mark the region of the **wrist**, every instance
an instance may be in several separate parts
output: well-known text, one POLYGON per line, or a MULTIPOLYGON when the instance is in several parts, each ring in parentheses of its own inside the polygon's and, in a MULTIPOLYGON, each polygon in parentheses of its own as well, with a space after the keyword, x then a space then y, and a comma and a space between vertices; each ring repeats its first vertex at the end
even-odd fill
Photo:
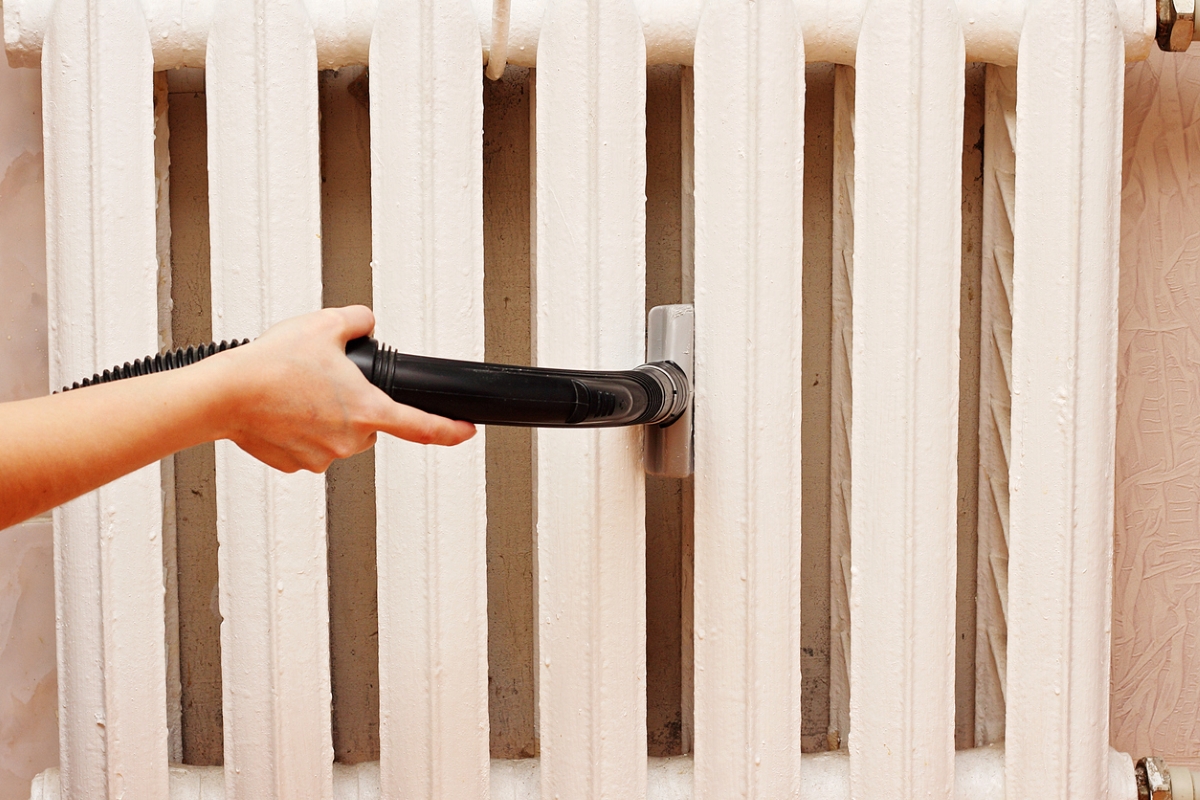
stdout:
POLYGON ((236 349, 208 357, 187 370, 194 370, 192 377, 201 402, 197 405, 203 417, 200 428, 206 432, 205 441, 235 438, 237 432, 243 428, 248 390, 244 377, 249 371, 239 368, 240 354, 236 349))

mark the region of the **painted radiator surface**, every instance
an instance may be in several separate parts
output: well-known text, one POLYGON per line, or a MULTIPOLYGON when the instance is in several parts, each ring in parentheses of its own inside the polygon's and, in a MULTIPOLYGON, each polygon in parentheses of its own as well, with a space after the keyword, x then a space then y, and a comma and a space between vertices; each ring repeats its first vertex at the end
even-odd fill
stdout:
POLYGON ((163 596, 163 549, 174 545, 153 466, 56 510, 61 770, 40 778, 35 797, 704 797, 1135 797, 1130 760, 1108 748, 1120 142, 1124 61, 1150 48, 1153 4, 1127 0, 976 2, 881 0, 835 8, 816 0, 719 0, 674 6, 606 0, 473 7, 464 0, 399 0, 369 5, 228 0, 171 7, 134 0, 9 0, 5 40, 13 57, 42 60, 52 383, 58 384, 165 344, 159 320, 161 214, 156 214, 156 68, 202 64, 206 68, 214 336, 241 336, 322 304, 317 69, 366 62, 371 72, 373 287, 380 337, 403 349, 459 358, 483 357, 482 66, 494 53, 537 68, 533 138, 533 360, 554 367, 623 368, 644 355, 647 62, 685 63, 693 248, 685 282, 697 313, 691 755, 678 766, 646 759, 645 496, 639 430, 539 432, 535 438, 538 760, 523 767, 489 760, 484 437, 445 452, 385 441, 376 451, 380 712, 378 765, 335 769, 331 733, 324 481, 319 476, 274 474, 227 443, 216 447, 224 736, 221 773, 173 769, 171 650, 163 596), (834 159, 846 168, 835 206, 836 456, 831 725, 849 744, 841 756, 801 756, 800 526, 801 260, 806 62, 839 60, 836 89, 834 159), (1005 484, 1004 503, 980 535, 979 574, 992 582, 980 612, 995 671, 978 674, 976 738, 1006 747, 955 756, 955 582, 963 85, 966 60, 989 60, 987 115, 1008 140, 992 138, 985 153, 985 242, 984 320, 1000 359, 980 380, 996 427, 980 457, 988 488, 1005 484))

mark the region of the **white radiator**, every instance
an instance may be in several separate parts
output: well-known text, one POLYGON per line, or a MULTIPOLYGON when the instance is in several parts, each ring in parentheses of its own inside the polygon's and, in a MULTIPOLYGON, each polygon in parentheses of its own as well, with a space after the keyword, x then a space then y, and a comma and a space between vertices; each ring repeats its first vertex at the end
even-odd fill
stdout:
POLYGON ((335 768, 331 740, 324 480, 273 472, 225 442, 217 447, 225 768, 170 767, 160 471, 151 466, 55 511, 61 767, 38 778, 33 796, 81 798, 695 798, 1136 798, 1131 760, 1107 746, 1122 72, 1153 44, 1155 3, 1142 0, 517 0, 469 5, 463 0, 187 0, 5 0, 5 39, 10 59, 43 67, 51 365, 54 386, 159 348, 154 71, 182 65, 206 67, 214 336, 240 338, 321 304, 317 68, 370 64, 374 298, 381 339, 411 353, 483 358, 482 66, 536 65, 534 361, 555 367, 626 368, 644 357, 646 63, 690 64, 691 164, 694 267, 685 278, 696 305, 695 527, 692 756, 647 760, 644 487, 639 430, 542 431, 534 438, 539 758, 523 762, 489 761, 484 437, 447 451, 384 441, 377 446, 380 720, 379 764, 335 768), (834 402, 844 423, 835 436, 832 720, 849 741, 846 751, 801 757, 800 536, 801 252, 806 61, 854 64, 839 74, 835 160, 843 171, 835 209, 834 402), (955 615, 961 148, 966 61, 1016 66, 989 76, 989 125, 1007 125, 1010 141, 985 157, 985 326, 1004 369, 983 372, 995 447, 982 455, 989 491, 1007 480, 1006 507, 981 526, 980 565, 995 566, 982 636, 996 659, 979 678, 981 740, 1005 738, 1005 748, 954 753, 955 615))

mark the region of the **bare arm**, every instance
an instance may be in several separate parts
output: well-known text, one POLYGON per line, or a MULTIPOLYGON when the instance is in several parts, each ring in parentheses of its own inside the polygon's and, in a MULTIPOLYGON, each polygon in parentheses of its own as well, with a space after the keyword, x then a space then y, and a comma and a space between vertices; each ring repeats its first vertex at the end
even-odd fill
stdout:
POLYGON ((324 471, 334 459, 348 457, 373 445, 377 430, 418 443, 453 445, 474 435, 474 425, 443 419, 394 402, 368 383, 344 354, 345 342, 370 332, 375 321, 369 309, 359 306, 317 312, 280 323, 249 345, 218 354, 186 368, 0 406, 0 529, 32 516, 178 451, 209 440, 229 439, 260 460, 282 471, 324 471))

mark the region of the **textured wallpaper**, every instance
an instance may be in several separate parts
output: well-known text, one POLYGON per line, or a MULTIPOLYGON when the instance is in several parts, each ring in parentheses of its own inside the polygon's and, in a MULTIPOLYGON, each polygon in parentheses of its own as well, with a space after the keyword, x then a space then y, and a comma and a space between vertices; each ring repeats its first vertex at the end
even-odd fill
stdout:
POLYGON ((1200 49, 1186 56, 1169 56, 1154 50, 1149 61, 1131 66, 1127 71, 1123 174, 1117 440, 1111 720, 1113 745, 1136 755, 1152 754, 1200 764, 1200 49))
MULTIPOLYGON (((36 70, 14 70, 0 57, 0 402, 44 394, 47 386, 44 216, 39 75, 36 70)), ((0 531, 0 800, 25 800, 29 795, 29 781, 37 772, 57 762, 56 689, 52 539, 50 522, 44 519, 0 531)))
POLYGON ((43 769, 57 763, 57 701, 55 658, 53 562, 50 522, 39 520, 0 531, 0 800, 26 800, 31 778, 43 769))
POLYGON ((29 69, 11 69, 0 57, 0 402, 43 394, 47 389, 46 296, 43 181, 39 73, 29 69))

